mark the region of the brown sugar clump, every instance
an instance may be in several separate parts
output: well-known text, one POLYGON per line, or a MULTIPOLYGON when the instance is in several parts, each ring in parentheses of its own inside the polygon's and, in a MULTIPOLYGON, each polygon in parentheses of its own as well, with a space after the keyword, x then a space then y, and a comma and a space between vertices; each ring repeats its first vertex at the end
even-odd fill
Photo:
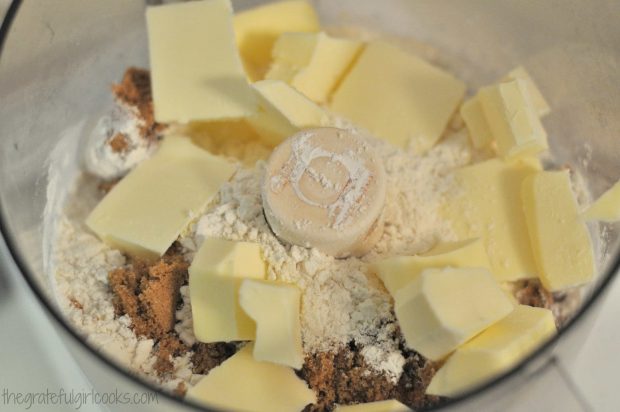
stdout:
POLYGON ((154 368, 160 376, 164 376, 170 374, 174 371, 174 366, 172 362, 172 358, 184 354, 188 349, 184 343, 173 333, 168 333, 157 342, 156 353, 157 358, 154 365, 154 368))
POLYGON ((397 399, 415 410, 432 406, 440 403, 442 399, 438 397, 425 395, 425 390, 438 367, 415 352, 404 349, 403 351, 406 361, 402 375, 399 381, 395 384, 382 374, 377 373, 368 366, 361 353, 359 348, 352 344, 336 352, 325 352, 313 354, 307 357, 303 367, 299 374, 317 394, 317 403, 306 407, 304 412, 332 411, 335 404, 346 405, 393 399, 397 399))
POLYGON ((109 281, 114 297, 114 305, 118 315, 126 314, 131 318, 134 331, 137 335, 157 339, 163 338, 167 333, 172 331, 174 326, 176 305, 179 299, 179 288, 186 282, 188 265, 180 254, 173 252, 169 253, 151 265, 138 260, 133 261, 126 267, 117 269, 109 273, 109 281))
POLYGON ((520 304, 543 308, 551 309, 551 308, 554 303, 553 295, 544 288, 538 280, 523 280, 522 286, 515 292, 515 296, 520 304))
POLYGON ((217 343, 196 343, 192 348, 194 352, 192 356, 193 372, 197 374, 201 374, 205 375, 212 369, 220 365, 224 361, 236 353, 237 349, 237 345, 234 343, 219 342, 217 343))
POLYGON ((440 365, 428 360, 416 352, 406 349, 402 351, 406 361, 403 368, 403 372, 395 390, 395 398, 404 404, 416 410, 423 409, 440 404, 444 398, 429 395, 425 395, 426 389, 440 365))
POLYGON ((155 121, 152 97, 150 74, 149 70, 134 67, 130 67, 126 71, 121 82, 112 86, 113 92, 117 99, 129 106, 136 108, 140 117, 145 122, 141 129, 142 135, 147 139, 152 140, 157 138, 158 133, 163 130, 166 126, 155 121))
POLYGON ((126 134, 120 133, 116 133, 113 137, 109 139, 107 143, 109 144, 113 152, 118 153, 122 153, 126 151, 129 147, 129 142, 126 134))

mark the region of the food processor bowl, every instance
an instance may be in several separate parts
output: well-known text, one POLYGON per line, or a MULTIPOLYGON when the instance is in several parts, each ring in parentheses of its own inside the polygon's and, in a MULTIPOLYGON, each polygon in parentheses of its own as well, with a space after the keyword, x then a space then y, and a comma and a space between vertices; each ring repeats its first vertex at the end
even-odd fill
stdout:
MULTIPOLYGON (((15 262, 43 306, 47 308, 61 334, 97 390, 160 391, 157 387, 138 378, 91 348, 59 311, 54 298, 54 282, 46 270, 50 252, 48 239, 53 228, 43 226, 44 209, 57 205, 71 181, 49 169, 51 156, 64 165, 78 164, 76 146, 58 145, 62 138, 71 135, 87 136, 90 128, 110 105, 110 84, 119 80, 127 66, 149 67, 143 0, 59 0, 52 2, 13 2, 0 32, 1 49, 0 62, 0 227, 15 262)), ((415 0, 317 0, 315 4, 325 26, 359 26, 395 36, 413 38, 438 50, 437 63, 453 71, 474 89, 489 84, 517 65, 525 65, 550 103, 552 112, 544 120, 556 164, 567 164, 584 178, 593 197, 598 196, 620 178, 620 88, 620 2, 613 0, 508 0, 497 2, 482 0, 419 1, 415 0)), ((555 352, 575 353, 589 332, 596 310, 617 271, 620 258, 619 225, 603 224, 591 228, 601 237, 598 246, 599 276, 589 289, 577 314, 553 340, 500 378, 441 406, 447 409, 472 410, 512 403, 514 394, 543 369, 555 352)), ((142 406, 151 410, 198 408, 161 391, 158 405, 142 406)), ((238 11, 261 1, 233 1, 238 11)))

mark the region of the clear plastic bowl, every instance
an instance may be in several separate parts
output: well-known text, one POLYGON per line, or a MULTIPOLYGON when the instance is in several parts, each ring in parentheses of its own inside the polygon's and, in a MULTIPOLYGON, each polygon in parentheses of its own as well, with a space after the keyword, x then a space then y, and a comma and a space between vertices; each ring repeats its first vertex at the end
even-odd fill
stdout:
MULTIPOLYGON (((47 201, 48 157, 64 132, 70 128, 79 132, 100 115, 108 103, 110 83, 118 80, 128 65, 148 67, 143 1, 115 0, 59 0, 52 2, 13 2, 0 32, 2 51, 0 61, 0 227, 15 262, 41 303, 53 316, 56 325, 95 387, 101 391, 117 388, 159 391, 156 387, 138 379, 90 348, 60 314, 54 302, 51 283, 43 268, 48 251, 43 246, 42 214, 47 201)), ((592 195, 596 197, 620 178, 620 88, 620 2, 613 0, 522 1, 450 0, 437 1, 397 0, 317 0, 316 4, 325 25, 356 25, 400 36, 411 37, 435 47, 440 51, 441 64, 453 70, 474 88, 491 82, 518 64, 526 66, 550 102, 553 112, 544 121, 557 162, 569 165, 584 176, 592 195)), ((513 395, 541 370, 557 351, 575 352, 589 332, 596 309, 619 266, 618 225, 605 225, 600 227, 603 239, 599 262, 600 275, 574 319, 550 342, 501 378, 450 402, 443 407, 476 410, 492 405, 496 409, 514 400, 513 395)), ((161 392, 159 407, 150 404, 149 410, 182 409, 195 407, 161 392)), ((239 10, 260 1, 233 1, 239 10)))

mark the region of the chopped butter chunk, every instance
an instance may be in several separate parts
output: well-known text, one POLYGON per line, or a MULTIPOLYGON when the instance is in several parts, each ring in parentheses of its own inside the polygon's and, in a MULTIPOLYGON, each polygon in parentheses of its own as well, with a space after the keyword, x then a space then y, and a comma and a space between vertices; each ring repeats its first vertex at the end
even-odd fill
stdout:
POLYGON ((484 114, 479 98, 473 97, 468 100, 461 106, 460 113, 466 126, 474 148, 481 149, 489 146, 494 140, 492 132, 484 114))
POLYGON ((531 100, 526 82, 520 78, 511 81, 485 87, 480 90, 477 97, 480 101, 486 119, 496 141, 498 152, 502 157, 512 159, 520 157, 535 155, 548 149, 547 136, 531 100))
POLYGON ((383 282, 387 290, 393 295, 400 289, 415 279, 426 269, 433 268, 456 267, 484 268, 491 271, 491 266, 483 242, 479 239, 471 239, 465 241, 440 244, 427 253, 415 256, 396 256, 382 260, 372 265, 373 269, 383 282))
POLYGON ((162 256, 197 214, 204 209, 223 183, 229 180, 235 171, 236 166, 224 159, 213 155, 196 146, 187 137, 169 135, 164 140, 158 152, 150 159, 144 161, 119 182, 101 201, 87 218, 86 225, 107 243, 124 251, 145 258, 150 259, 162 256))
POLYGON ((613 187, 606 192, 589 207, 582 215, 583 218, 587 220, 593 220, 609 222, 615 222, 620 220, 620 182, 617 182, 613 187))
POLYGON ((556 333, 556 328, 553 313, 548 309, 519 305, 507 316, 491 326, 456 350, 434 376, 427 390, 427 394, 452 397, 487 381, 517 364, 556 333))
POLYGON ((340 81, 362 48, 362 42, 354 40, 334 38, 322 33, 284 33, 277 41, 272 52, 273 56, 273 63, 265 78, 270 79, 283 80, 317 103, 325 103, 333 90, 340 81))
POLYGON ((305 0, 289 0, 270 3, 239 12, 234 16, 234 27, 238 45, 248 77, 253 81, 262 79, 270 65, 272 47, 281 34, 289 32, 317 32, 321 29, 318 16, 309 2, 305 0))
POLYGON ((256 322, 256 336, 253 355, 256 360, 271 362, 292 367, 300 370, 304 361, 304 356, 302 348, 300 313, 301 292, 297 286, 289 284, 254 280, 243 280, 239 290, 239 304, 246 314, 256 322))
POLYGON ((569 173, 565 171, 558 172, 541 172, 529 177, 523 182, 522 193, 523 208, 525 212, 527 225, 541 281, 544 287, 550 291, 556 291, 586 283, 591 280, 594 275, 595 267, 592 244, 587 227, 579 215, 577 203, 571 188, 569 173))
POLYGON ((502 80, 507 81, 521 79, 525 82, 529 95, 539 117, 543 117, 550 113, 550 109, 549 105, 536 84, 530 75, 523 66, 518 66, 507 74, 502 80))
POLYGON ((316 402, 316 395, 301 378, 297 377, 293 369, 268 362, 259 362, 252 357, 253 345, 249 344, 219 366, 212 370, 194 386, 189 389, 186 396, 190 399, 202 403, 208 407, 234 411, 269 412, 298 412, 303 410, 305 406, 316 402))
POLYGON ((334 412, 408 412, 412 410, 407 407, 400 402, 396 400, 386 400, 384 401, 379 401, 367 403, 352 405, 348 405, 344 406, 338 405, 334 410, 334 412))
POLYGON ((265 80, 257 82, 253 85, 259 98, 259 111, 247 119, 248 123, 252 126, 265 142, 273 146, 277 145, 303 128, 319 127, 327 123, 327 116, 324 110, 299 92, 284 82, 277 80, 265 80))
POLYGON ((480 237, 483 241, 491 264, 492 272, 500 282, 536 277, 537 271, 523 210, 521 204, 521 186, 524 179, 540 170, 541 166, 537 159, 524 159, 513 162, 507 162, 500 159, 493 159, 460 169, 455 174, 455 182, 459 188, 449 195, 443 210, 445 218, 449 220, 458 238, 464 240, 480 237))
POLYGON ((480 268, 446 268, 442 270, 429 269, 420 274, 418 278, 396 292, 394 296, 395 313, 408 347, 435 361, 440 360, 468 340, 511 312, 515 307, 488 270, 480 268))
POLYGON ((446 72, 413 55, 407 53, 397 47, 381 41, 372 41, 365 49, 333 95, 330 107, 334 112, 344 116, 379 137, 387 140, 397 146, 403 147, 410 145, 418 152, 423 152, 433 146, 439 139, 452 115, 462 100, 466 88, 464 83, 446 72))
POLYGON ((156 120, 160 122, 183 122, 242 118, 250 115, 256 111, 256 99, 248 83, 236 48, 232 17, 232 8, 230 0, 201 0, 146 8, 154 112, 156 120))
POLYGON ((244 242, 237 242, 213 238, 209 238, 204 241, 193 260, 189 270, 189 288, 192 310, 194 333, 198 340, 204 342, 212 342, 242 340, 254 340, 256 328, 254 321, 240 307, 238 298, 239 288, 244 279, 264 279, 266 275, 266 265, 262 258, 260 246, 254 243, 244 242))

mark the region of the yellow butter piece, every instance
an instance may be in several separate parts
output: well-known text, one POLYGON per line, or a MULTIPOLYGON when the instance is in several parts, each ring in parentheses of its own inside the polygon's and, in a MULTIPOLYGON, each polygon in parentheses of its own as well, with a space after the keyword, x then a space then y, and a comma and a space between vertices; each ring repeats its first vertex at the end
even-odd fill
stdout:
POLYGON ((492 272, 500 282, 536 277, 537 271, 524 215, 521 205, 521 184, 525 178, 541 170, 540 162, 536 159, 523 159, 513 162, 507 162, 500 159, 492 159, 481 163, 463 168, 455 172, 455 190, 446 201, 443 211, 445 218, 450 221, 458 239, 482 238, 491 264, 492 272))
POLYGON ((222 158, 213 155, 192 144, 189 138, 170 135, 165 138, 158 152, 150 159, 144 161, 119 182, 101 201, 87 218, 86 224, 92 230, 105 242, 126 252, 148 259, 156 258, 164 254, 197 214, 204 209, 223 183, 229 180, 236 169, 234 165, 222 158))
POLYGON ((256 360, 272 362, 297 369, 301 369, 304 361, 304 356, 302 347, 300 313, 301 292, 297 286, 283 283, 253 280, 243 280, 239 290, 239 302, 241 307, 249 317, 256 322, 256 336, 253 355, 256 360))
POLYGON ((236 242, 213 238, 209 238, 204 241, 189 267, 189 287, 192 310, 194 333, 198 340, 204 342, 212 342, 242 340, 253 340, 255 336, 255 322, 249 318, 239 305, 238 296, 239 287, 244 279, 264 279, 266 275, 266 266, 261 256, 260 246, 254 243, 244 242, 236 242))
POLYGON ((529 355, 538 347, 552 337, 556 332, 554 317, 550 310, 541 308, 519 305, 508 315, 457 349, 434 376, 426 392, 431 395, 454 397, 505 372, 529 355))
POLYGON ((530 98, 525 81, 521 79, 511 81, 485 87, 479 90, 477 97, 480 101, 484 114, 497 145, 498 152, 502 157, 510 159, 535 155, 548 148, 546 133, 530 98))
POLYGON ((333 38, 322 32, 317 34, 311 33, 284 33, 277 41, 272 51, 273 63, 265 78, 285 81, 301 92, 310 99, 318 103, 326 102, 331 93, 343 77, 362 47, 362 42, 356 40, 333 38))
POLYGON ((268 362, 261 362, 254 359, 252 355, 254 345, 248 344, 234 355, 212 370, 194 386, 187 391, 187 398, 202 403, 207 407, 234 411, 263 412, 300 412, 305 406, 316 402, 316 395, 301 378, 297 377, 293 369, 268 362))
POLYGON ((419 277, 396 292, 394 296, 395 313, 408 347, 417 351, 431 360, 440 360, 462 344, 512 311, 513 304, 487 269, 478 268, 446 268, 441 270, 435 269, 428 269, 421 273, 419 277))
POLYGON ((571 188, 571 184, 568 170, 558 172, 541 172, 529 177, 523 182, 522 191, 522 202, 532 246, 538 269, 540 279, 544 287, 550 291, 556 291, 586 283, 593 278, 595 267, 592 244, 587 227, 579 216, 577 203, 571 188))
POLYGON ((248 116, 256 110, 256 99, 247 81, 235 44, 230 0, 204 0, 192 2, 180 3, 148 8, 146 13, 148 32, 152 88, 155 119, 160 122, 184 122, 203 120, 214 120, 240 118, 248 116))
POLYGON ((315 11, 308 1, 302 0, 291 0, 270 3, 237 13, 234 18, 234 26, 237 42, 244 65, 249 78, 253 81, 262 79, 270 65, 272 48, 277 38, 282 34, 288 32, 318 32, 320 28, 319 20, 315 11))
POLYGON ((550 108, 548 103, 532 78, 523 66, 518 66, 507 74, 501 81, 507 81, 519 79, 525 81, 532 103, 534 106, 539 117, 543 117, 550 113, 550 108))
POLYGON ((417 152, 422 152, 433 146, 441 136, 449 120, 463 98, 466 89, 465 84, 448 73, 415 56, 382 41, 370 42, 332 97, 331 108, 334 112, 344 116, 377 136, 387 140, 397 146, 403 147, 410 143, 417 152))
POLYGON ((607 191, 596 200, 581 216, 586 220, 592 220, 608 222, 615 222, 620 220, 620 182, 617 182, 612 188, 607 191))
POLYGON ((494 140, 490 127, 484 114, 480 100, 476 97, 472 97, 461 106, 460 113, 467 128, 474 148, 481 149, 489 146, 494 140))
POLYGON ((384 401, 379 401, 367 403, 352 405, 348 405, 344 406, 338 405, 334 410, 334 412, 408 412, 412 410, 397 400, 386 400, 384 401))
POLYGON ((470 239, 465 241, 440 244, 427 253, 415 256, 396 256, 382 260, 373 264, 372 268, 383 282, 387 290, 393 295, 400 289, 416 278, 425 270, 431 268, 456 267, 468 267, 473 268, 478 267, 492 270, 483 242, 479 239, 470 239))
POLYGON ((322 126, 327 120, 325 111, 302 94, 284 82, 277 80, 265 80, 257 82, 253 85, 259 97, 259 112, 247 120, 266 143, 275 146, 301 129, 322 126))

